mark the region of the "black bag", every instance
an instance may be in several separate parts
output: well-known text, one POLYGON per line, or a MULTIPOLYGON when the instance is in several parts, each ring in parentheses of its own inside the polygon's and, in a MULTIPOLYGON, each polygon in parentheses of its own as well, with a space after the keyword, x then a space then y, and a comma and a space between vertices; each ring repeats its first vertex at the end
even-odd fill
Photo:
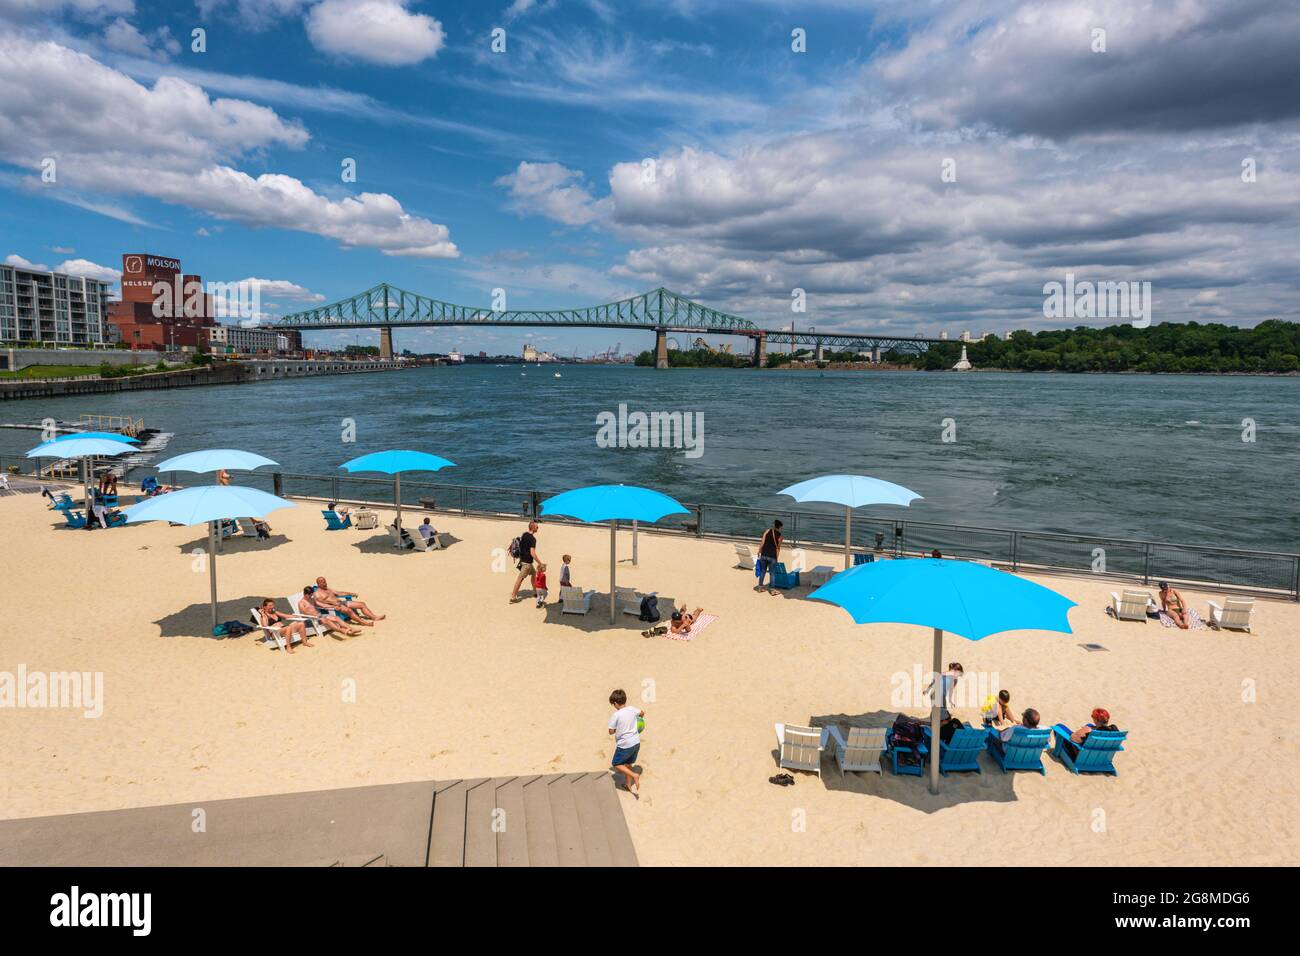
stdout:
POLYGON ((957 729, 961 729, 965 726, 962 721, 956 717, 952 717, 947 720, 942 722, 940 728, 940 735, 941 739, 945 744, 950 742, 957 729))
POLYGON ((657 604, 657 598, 654 594, 643 597, 640 606, 639 620, 651 623, 658 622, 661 618, 657 604))
POLYGON ((924 740, 923 725, 919 720, 900 714, 896 719, 893 726, 893 743, 895 747, 907 747, 915 751, 924 740))
POLYGON ((507 548, 511 557, 517 560, 520 556, 520 537, 514 537, 507 548))

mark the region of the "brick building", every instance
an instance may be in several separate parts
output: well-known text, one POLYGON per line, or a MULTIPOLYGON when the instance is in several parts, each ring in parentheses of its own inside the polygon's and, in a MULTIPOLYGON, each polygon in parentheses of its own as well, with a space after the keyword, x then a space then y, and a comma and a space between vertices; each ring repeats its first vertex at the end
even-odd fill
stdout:
POLYGON ((182 275, 180 260, 146 253, 123 254, 122 301, 109 304, 108 320, 119 330, 121 340, 133 349, 184 350, 208 351, 209 331, 216 323, 212 296, 204 292, 201 275, 182 275))

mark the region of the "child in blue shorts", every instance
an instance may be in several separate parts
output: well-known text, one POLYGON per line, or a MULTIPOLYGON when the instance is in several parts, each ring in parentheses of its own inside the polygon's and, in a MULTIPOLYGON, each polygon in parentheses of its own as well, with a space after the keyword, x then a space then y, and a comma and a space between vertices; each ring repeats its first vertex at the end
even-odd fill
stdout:
POLYGON ((616 689, 610 695, 609 702, 615 709, 608 723, 608 733, 614 736, 616 748, 611 763, 614 770, 623 775, 625 788, 631 792, 634 788, 639 793, 639 774, 632 770, 639 752, 640 736, 638 729, 638 719, 644 716, 644 711, 627 704, 627 696, 624 690, 616 689))

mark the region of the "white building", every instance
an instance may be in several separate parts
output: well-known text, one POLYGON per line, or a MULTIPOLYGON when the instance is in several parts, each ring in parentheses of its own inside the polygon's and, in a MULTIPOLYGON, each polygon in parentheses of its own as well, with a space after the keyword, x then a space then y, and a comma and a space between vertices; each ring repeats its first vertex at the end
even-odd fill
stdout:
POLYGON ((209 329, 209 343, 213 352, 232 352, 238 354, 247 354, 265 352, 281 354, 291 351, 287 336, 276 331, 221 324, 217 324, 209 329))
POLYGON ((46 342, 61 345, 100 345, 106 342, 105 330, 109 282, 50 271, 39 271, 0 263, 0 341, 34 343, 46 342))

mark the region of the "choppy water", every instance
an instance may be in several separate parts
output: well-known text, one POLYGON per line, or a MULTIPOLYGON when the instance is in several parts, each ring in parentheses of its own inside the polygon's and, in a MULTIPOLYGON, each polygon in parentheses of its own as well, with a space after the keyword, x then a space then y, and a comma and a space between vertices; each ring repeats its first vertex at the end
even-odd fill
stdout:
MULTIPOLYGON (((554 368, 467 366, 261 384, 7 403, 0 407, 0 420, 76 417, 78 413, 133 414, 176 435, 168 453, 218 446, 255 450, 279 461, 285 470, 331 474, 341 461, 368 451, 402 446, 435 452, 459 464, 437 476, 445 482, 558 490, 588 483, 623 482, 650 485, 686 501, 770 507, 790 505, 773 493, 793 481, 828 472, 866 473, 903 484, 925 496, 908 509, 877 507, 862 514, 982 526, 1096 534, 1288 551, 1300 548, 1300 498, 1295 491, 1300 444, 1300 379, 1198 376, 768 372, 581 366, 554 368), (622 403, 634 410, 703 412, 704 452, 694 460, 675 449, 598 448, 596 416, 622 403), (356 419, 357 442, 348 446, 340 441, 343 418, 356 419), (1242 441, 1244 418, 1256 422, 1255 442, 1242 441), (943 442, 944 420, 951 419, 956 441, 943 442)), ((0 429, 0 455, 33 445, 33 434, 0 429)))

